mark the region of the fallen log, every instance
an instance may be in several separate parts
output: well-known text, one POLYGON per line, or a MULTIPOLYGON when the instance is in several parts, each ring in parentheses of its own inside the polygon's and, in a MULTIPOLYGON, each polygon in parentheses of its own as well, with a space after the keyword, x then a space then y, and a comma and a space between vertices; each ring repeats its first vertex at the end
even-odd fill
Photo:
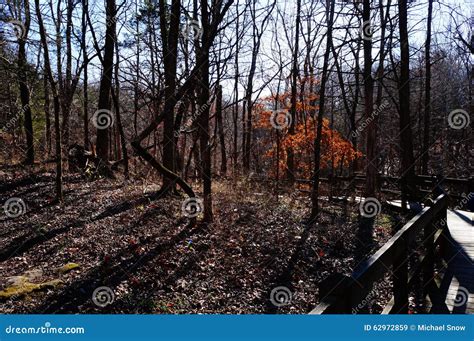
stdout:
POLYGON ((97 157, 91 152, 87 150, 82 146, 77 144, 69 146, 68 153, 68 157, 69 171, 74 172, 82 172, 89 176, 104 176, 112 178, 115 178, 112 168, 110 163, 104 163, 101 159, 97 157))

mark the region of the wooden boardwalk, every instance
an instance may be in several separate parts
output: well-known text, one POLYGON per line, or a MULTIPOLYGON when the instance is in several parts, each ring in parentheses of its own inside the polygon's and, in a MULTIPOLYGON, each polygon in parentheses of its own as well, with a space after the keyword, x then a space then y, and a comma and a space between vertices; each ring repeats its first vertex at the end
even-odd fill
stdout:
MULTIPOLYGON (((429 296, 430 302, 430 312, 437 314, 443 313, 466 314, 474 314, 474 213, 460 210, 447 210, 447 219, 449 235, 444 252, 443 263, 444 277, 435 279, 435 286, 431 288, 429 296)), ((401 200, 393 200, 386 203, 392 206, 401 208, 401 200)))
MULTIPOLYGON (((360 307, 376 282, 391 272, 393 296, 381 314, 408 313, 408 297, 412 288, 422 288, 422 298, 418 289, 415 294, 417 300, 422 299, 425 303, 423 311, 427 313, 440 314, 474 314, 474 227, 473 223, 474 213, 465 211, 448 209, 448 196, 441 195, 428 207, 414 203, 409 206, 417 214, 401 228, 375 253, 357 267, 351 275, 338 278, 338 285, 325 291, 320 302, 310 314, 352 313, 360 307), (410 249, 421 244, 424 253, 417 264, 410 265, 410 249)), ((395 200, 385 203, 401 209, 400 201, 395 200)), ((359 203, 364 198, 357 198, 359 203)))
POLYGON ((445 268, 443 278, 436 281, 435 296, 433 295, 431 313, 445 313, 474 314, 474 227, 473 223, 474 213, 466 211, 456 210, 448 210, 447 217, 449 235, 444 254, 444 264, 445 268))

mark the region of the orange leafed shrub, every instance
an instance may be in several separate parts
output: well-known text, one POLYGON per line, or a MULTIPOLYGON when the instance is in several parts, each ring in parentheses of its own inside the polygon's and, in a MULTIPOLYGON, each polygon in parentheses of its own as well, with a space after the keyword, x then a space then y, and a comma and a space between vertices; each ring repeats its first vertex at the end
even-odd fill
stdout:
MULTIPOLYGON (((297 95, 298 100, 296 106, 298 119, 294 128, 294 134, 289 134, 288 129, 291 123, 290 106, 290 96, 286 93, 278 96, 278 105, 275 106, 275 98, 263 98, 253 110, 256 117, 255 127, 258 131, 257 135, 260 150, 264 151, 264 157, 269 164, 273 165, 270 169, 270 175, 276 174, 277 146, 279 141, 279 151, 278 164, 281 172, 286 171, 286 163, 287 149, 292 146, 295 157, 295 168, 299 176, 306 178, 311 176, 314 166, 314 141, 316 134, 316 121, 314 117, 318 109, 316 102, 317 97, 313 94, 297 95), (275 111, 269 109, 277 107, 275 111)), ((321 169, 326 169, 332 167, 337 168, 342 166, 347 167, 354 160, 363 154, 353 148, 352 144, 347 140, 336 130, 329 127, 328 119, 323 119, 321 150, 321 169)))

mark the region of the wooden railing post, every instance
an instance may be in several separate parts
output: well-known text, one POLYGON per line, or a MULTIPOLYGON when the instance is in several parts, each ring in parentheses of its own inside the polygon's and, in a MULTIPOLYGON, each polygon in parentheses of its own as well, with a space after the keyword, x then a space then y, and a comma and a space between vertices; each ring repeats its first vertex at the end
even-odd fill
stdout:
POLYGON ((435 249, 434 240, 434 236, 439 226, 440 221, 435 217, 432 222, 424 226, 424 247, 426 252, 423 270, 423 291, 422 289, 423 296, 423 300, 426 307, 426 298, 428 294, 431 280, 432 281, 434 273, 434 259, 435 249))
POLYGON ((449 238, 449 233, 447 219, 447 198, 443 198, 444 202, 443 209, 440 214, 438 218, 437 224, 442 231, 442 237, 440 238, 440 242, 439 244, 440 252, 442 257, 446 256, 447 238, 449 238))
POLYGON ((400 256, 395 259, 393 263, 393 282, 394 304, 393 312, 399 314, 408 314, 408 245, 406 240, 401 237, 400 244, 400 256))
POLYGON ((334 273, 322 281, 319 286, 319 292, 320 298, 329 301, 335 302, 330 309, 328 309, 327 313, 347 314, 351 313, 352 308, 350 295, 351 293, 351 288, 352 280, 350 277, 343 275, 339 273, 334 273))

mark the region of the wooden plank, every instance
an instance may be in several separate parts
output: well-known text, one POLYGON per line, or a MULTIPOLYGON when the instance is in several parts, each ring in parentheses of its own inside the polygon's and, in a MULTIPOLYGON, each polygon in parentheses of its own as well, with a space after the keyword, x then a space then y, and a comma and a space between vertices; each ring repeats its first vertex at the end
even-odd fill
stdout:
MULTIPOLYGON (((431 224, 434 219, 439 218, 446 209, 447 203, 447 196, 441 195, 436 200, 433 206, 424 208, 421 212, 414 217, 406 224, 386 243, 372 256, 364 262, 353 272, 352 277, 354 281, 352 285, 349 289, 350 293, 351 306, 355 306, 363 300, 372 288, 373 283, 382 277, 393 266, 395 276, 394 281, 397 294, 396 302, 395 306, 400 312, 404 311, 405 304, 400 302, 405 302, 406 295, 406 306, 408 303, 408 272, 406 267, 407 247, 416 237, 416 236, 426 225, 431 224)), ((327 302, 323 302, 321 308, 317 307, 315 311, 327 311, 327 302)))
MULTIPOLYGON (((442 299, 447 308, 450 313, 474 313, 474 242, 473 213, 459 210, 454 211, 448 210, 446 219, 450 237, 446 244, 449 248, 448 252, 445 258, 447 262, 446 279, 442 284, 445 289, 442 299), (459 300, 465 300, 464 304, 460 304, 459 300)), ((435 313, 439 311, 439 305, 434 307, 432 312, 435 313)))

